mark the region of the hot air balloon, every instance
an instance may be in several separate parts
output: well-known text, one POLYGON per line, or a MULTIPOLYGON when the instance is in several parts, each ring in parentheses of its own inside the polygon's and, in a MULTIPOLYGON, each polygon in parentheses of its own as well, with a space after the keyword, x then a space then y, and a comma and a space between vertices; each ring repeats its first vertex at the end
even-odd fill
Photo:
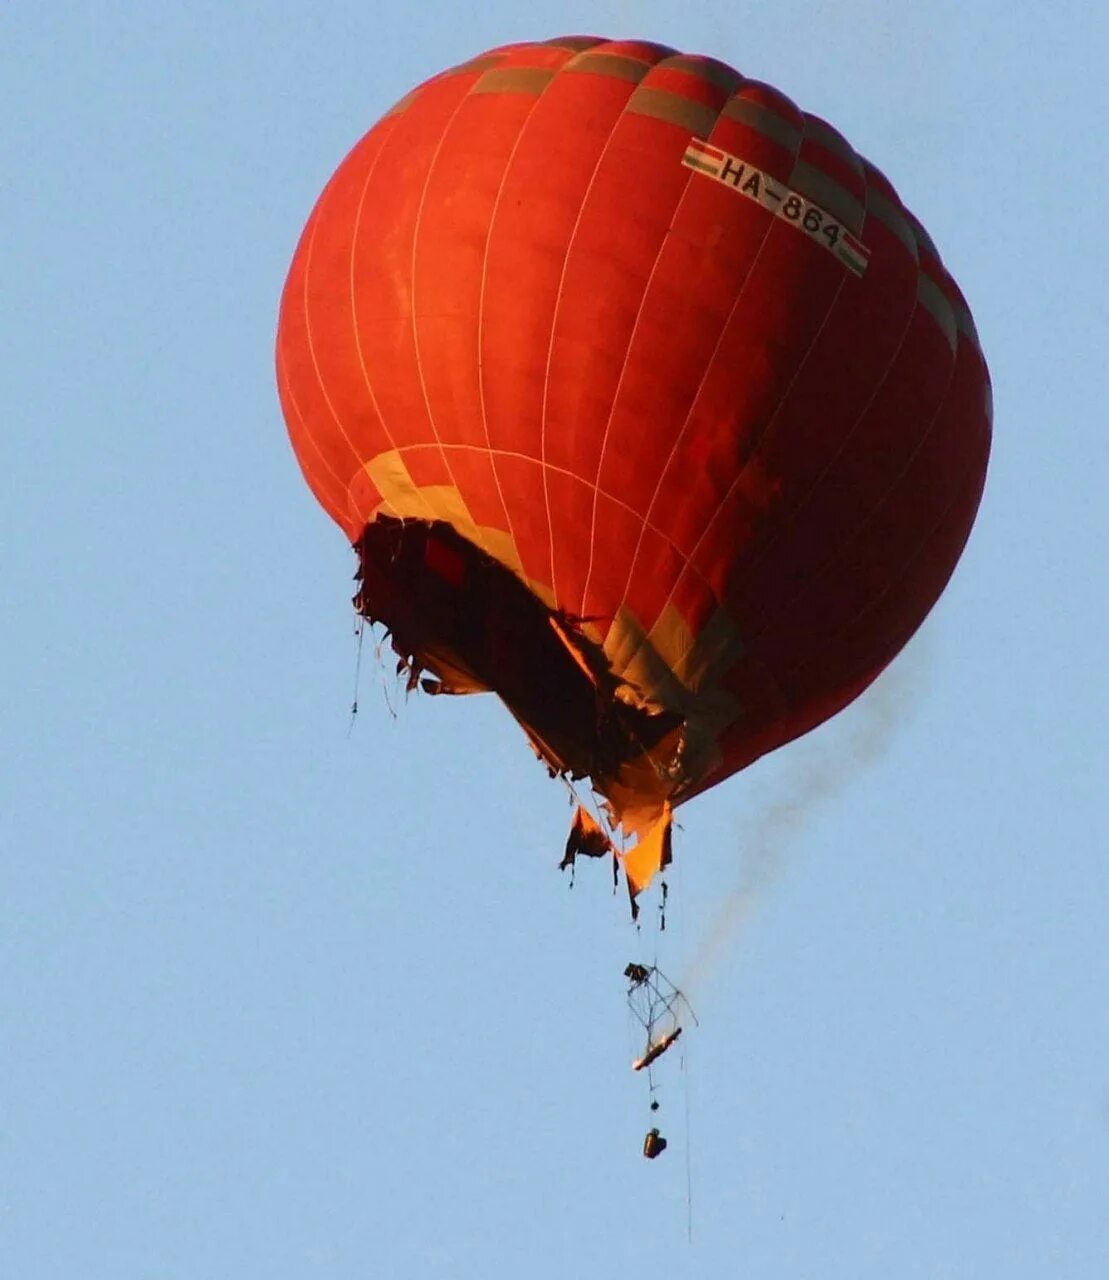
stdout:
POLYGON ((966 542, 982 493, 991 436, 990 382, 970 312, 930 238, 884 176, 827 123, 719 61, 650 43, 573 37, 501 47, 433 77, 402 98, 354 147, 325 188, 297 246, 280 307, 276 360, 283 413, 305 480, 358 553, 357 612, 386 626, 413 679, 432 692, 499 694, 553 774, 589 779, 603 810, 577 813, 566 856, 606 851, 615 832, 632 899, 669 858, 672 809, 834 715, 867 688, 912 636, 945 587, 966 542))

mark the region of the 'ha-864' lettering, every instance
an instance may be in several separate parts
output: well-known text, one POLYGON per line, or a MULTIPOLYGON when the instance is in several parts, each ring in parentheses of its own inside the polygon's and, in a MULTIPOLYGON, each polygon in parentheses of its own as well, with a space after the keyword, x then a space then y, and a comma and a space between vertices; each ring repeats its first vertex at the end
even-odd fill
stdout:
POLYGON ((759 204, 777 217, 795 226, 837 257, 857 276, 862 276, 868 264, 869 250, 829 213, 797 192, 786 187, 764 171, 718 148, 695 138, 690 141, 681 160, 686 166, 730 187, 759 204))

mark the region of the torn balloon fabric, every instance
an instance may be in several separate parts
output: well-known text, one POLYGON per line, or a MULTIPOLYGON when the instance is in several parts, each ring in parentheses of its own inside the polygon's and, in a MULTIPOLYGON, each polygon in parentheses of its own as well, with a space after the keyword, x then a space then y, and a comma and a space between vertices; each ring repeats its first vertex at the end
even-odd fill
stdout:
POLYGON ((838 712, 866 688, 909 640, 947 584, 974 522, 992 437, 989 379, 970 311, 928 235, 885 177, 826 122, 718 61, 645 42, 574 37, 503 47, 433 77, 400 100, 352 149, 322 193, 296 250, 281 303, 277 342, 278 383, 292 444, 308 484, 359 555, 358 613, 385 624, 412 684, 449 694, 497 693, 552 773, 589 780, 634 897, 669 859, 673 809, 838 712))
POLYGON ((572 868, 579 854, 595 858, 615 853, 612 843, 600 825, 587 810, 579 806, 576 811, 561 863, 560 869, 572 868))

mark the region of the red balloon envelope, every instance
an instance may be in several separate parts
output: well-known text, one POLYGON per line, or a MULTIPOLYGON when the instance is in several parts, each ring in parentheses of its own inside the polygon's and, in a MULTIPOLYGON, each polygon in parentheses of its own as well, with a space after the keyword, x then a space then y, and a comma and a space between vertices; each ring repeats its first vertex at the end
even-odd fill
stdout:
MULTIPOLYGON (((928 236, 885 179, 828 124, 720 62, 643 42, 576 37, 499 48, 431 79, 398 102, 353 149, 323 192, 299 243, 282 299, 277 348, 280 394, 294 448, 310 487, 359 552, 359 611, 386 624, 412 673, 434 692, 496 691, 554 771, 591 778, 613 822, 639 839, 624 861, 633 895, 668 857, 670 808, 832 716, 865 689, 908 641, 944 588, 965 543, 982 493, 992 429, 988 375, 969 311, 928 236)), ((580 814, 568 853, 602 851, 605 835, 580 814)))

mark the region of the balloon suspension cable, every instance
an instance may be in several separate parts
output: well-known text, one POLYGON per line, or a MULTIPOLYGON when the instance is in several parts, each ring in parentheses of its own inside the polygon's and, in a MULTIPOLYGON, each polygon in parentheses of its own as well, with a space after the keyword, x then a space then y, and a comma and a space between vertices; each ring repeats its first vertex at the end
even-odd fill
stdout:
MULTIPOLYGON (((632 1063, 633 1072, 645 1072, 648 1085, 648 1099, 652 1122, 644 1141, 643 1155, 649 1159, 654 1159, 667 1149, 667 1141, 654 1122, 654 1115, 659 1111, 660 1103, 656 1095, 658 1088, 655 1072, 657 1062, 682 1038, 685 1016, 696 1026, 697 1018, 685 995, 667 979, 655 965, 646 965, 633 962, 627 965, 623 974, 628 981, 627 996, 628 1008, 645 1033, 645 1048, 632 1063)), ((691 1174, 689 1168, 688 1138, 689 1124, 688 1087, 685 1077, 685 1055, 683 1051, 681 1058, 686 1117, 687 1165, 687 1203, 691 1206, 691 1174)), ((688 1207, 689 1233, 691 1238, 691 1207, 688 1207)))
POLYGON ((692 1178, 692 1172, 689 1079, 687 1064, 687 1051, 683 1051, 680 1060, 684 1103, 685 1135, 687 1222, 687 1241, 691 1246, 693 1241, 692 1178))
POLYGON ((564 772, 558 772, 556 775, 566 788, 569 794, 571 804, 584 808, 586 807, 577 789, 574 784, 573 779, 564 772))
POLYGON ((364 634, 367 619, 358 614, 354 633, 357 637, 356 656, 350 716, 347 733, 348 739, 352 734, 358 712, 358 705, 364 634))

